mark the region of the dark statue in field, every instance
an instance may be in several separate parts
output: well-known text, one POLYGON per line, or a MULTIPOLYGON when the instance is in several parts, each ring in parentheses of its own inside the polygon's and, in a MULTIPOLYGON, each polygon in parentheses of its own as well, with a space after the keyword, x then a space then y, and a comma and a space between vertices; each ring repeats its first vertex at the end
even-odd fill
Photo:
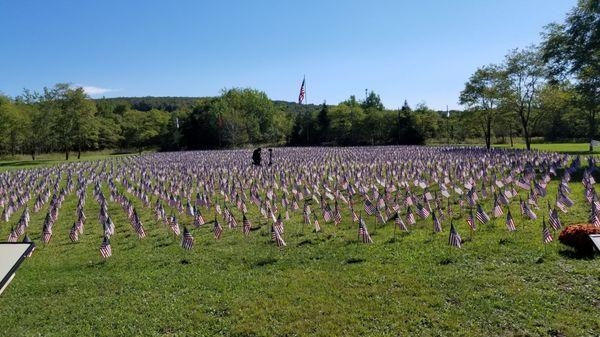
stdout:
POLYGON ((258 148, 254 150, 252 157, 253 164, 257 166, 261 166, 261 148, 258 148))
POLYGON ((268 165, 271 166, 272 164, 272 154, 273 150, 270 148, 268 149, 269 155, 269 161, 268 165))

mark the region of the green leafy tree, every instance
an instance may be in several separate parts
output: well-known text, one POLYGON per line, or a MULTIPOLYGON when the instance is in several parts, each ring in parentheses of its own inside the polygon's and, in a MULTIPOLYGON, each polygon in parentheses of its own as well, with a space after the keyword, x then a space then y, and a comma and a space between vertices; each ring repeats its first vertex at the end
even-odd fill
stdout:
POLYGON ((475 73, 469 79, 460 95, 460 103, 464 105, 476 113, 474 115, 478 121, 479 127, 483 133, 487 149, 491 148, 492 127, 493 123, 496 118, 499 111, 498 108, 503 95, 506 91, 506 83, 502 69, 496 65, 489 65, 477 69, 475 73))
POLYGON ((144 148, 158 144, 161 137, 167 135, 170 118, 169 112, 153 109, 151 111, 145 112, 134 110, 129 110, 124 113, 123 118, 123 125, 124 145, 130 147, 134 147, 141 153, 144 148))
MULTIPOLYGON (((554 23, 547 26, 542 45, 543 60, 549 66, 553 80, 568 77, 573 81, 578 94, 578 102, 581 108, 585 113, 588 124, 588 137, 591 141, 595 136, 597 129, 597 116, 600 104, 600 0, 580 0, 567 16, 565 22, 561 24, 554 23)), ((590 143, 590 151, 592 151, 591 142, 590 143)))
MULTIPOLYGON (((383 111, 384 110, 384 106, 381 100, 380 96, 373 91, 370 91, 362 105, 364 110, 366 111, 370 109, 371 109, 379 111, 383 111)), ((354 99, 354 96, 350 97, 354 99)))
POLYGON ((319 110, 317 118, 317 122, 319 126, 319 142, 322 143, 329 141, 330 123, 329 109, 325 101, 321 106, 320 110, 319 110))
POLYGON ((520 122, 523 137, 525 141, 527 150, 531 149, 531 131, 537 124, 541 122, 544 116, 544 110, 539 109, 539 93, 544 84, 545 70, 538 50, 533 46, 522 50, 516 49, 512 51, 506 56, 504 68, 507 83, 505 92, 502 103, 508 111, 515 113, 520 122))

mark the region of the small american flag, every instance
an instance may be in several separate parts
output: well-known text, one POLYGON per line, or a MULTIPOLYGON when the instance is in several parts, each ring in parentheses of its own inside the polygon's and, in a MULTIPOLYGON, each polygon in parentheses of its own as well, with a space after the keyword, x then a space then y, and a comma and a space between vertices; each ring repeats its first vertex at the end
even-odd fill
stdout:
POLYGON ((462 239, 455 229, 452 222, 451 221, 451 225, 449 237, 449 245, 452 246, 456 247, 461 248, 462 239))
POLYGON ((502 208, 497 199, 495 199, 494 203, 493 214, 495 218, 497 218, 504 214, 502 208))
POLYGON ((106 259, 107 258, 111 256, 112 256, 112 251, 109 239, 108 237, 104 236, 103 240, 100 247, 100 253, 102 257, 106 259))
POLYGON ((286 244, 282 237, 282 236, 278 229, 275 225, 271 225, 272 240, 275 241, 278 247, 282 247, 286 246, 286 244))
POLYGON ((473 212, 471 209, 470 212, 468 216, 467 217, 466 221, 470 228, 474 231, 478 228, 477 227, 473 213, 473 212))
POLYGON ((395 223, 398 227, 399 228, 404 231, 408 231, 408 229, 401 216, 400 213, 397 212, 396 216, 395 223))
POLYGON ((352 217, 352 221, 354 222, 358 222, 359 221, 359 217, 358 216, 354 210, 355 209, 351 208, 352 217))
POLYGON ((78 237, 79 233, 78 228, 76 223, 74 223, 70 231, 69 237, 72 242, 76 242, 78 241, 78 237))
POLYGON ((542 229, 543 241, 546 245, 547 244, 553 241, 553 238, 548 227, 547 226, 544 219, 543 220, 543 231, 542 229))
POLYGON ((15 229, 11 229, 11 230, 7 239, 7 242, 17 242, 18 238, 18 236, 14 230, 15 229))
POLYGON ((416 222, 415 216, 410 207, 408 207, 407 210, 406 218, 409 225, 414 225, 416 222))
MULTIPOLYGON (((22 242, 27 243, 33 243, 33 242, 26 233, 25 236, 22 242)), ((31 257, 35 248, 35 244, 32 244, 32 248, 30 252, 27 256, 27 257, 31 257)))
POLYGON ((194 241, 194 239, 190 232, 188 230, 186 226, 184 226, 183 235, 182 234, 181 244, 182 248, 188 250, 192 249, 194 241))
POLYGON ((221 235, 223 230, 220 224, 216 218, 215 216, 214 226, 213 230, 215 239, 220 239, 221 235))
POLYGON ((194 221, 194 225, 195 227, 199 227, 203 225, 205 222, 205 221, 199 209, 196 209, 195 212, 194 221))
POLYGON ((329 204, 325 203, 325 205, 323 209, 323 217, 325 222, 327 223, 331 221, 332 219, 332 212, 330 207, 329 204))
POLYGON ((50 240, 52 236, 52 231, 49 225, 45 224, 43 229, 42 236, 42 242, 45 244, 49 243, 50 240))
POLYGON ((249 235, 251 227, 251 223, 249 219, 247 218, 245 212, 243 215, 243 221, 242 219, 243 227, 243 232, 245 236, 249 235))
POLYGON ((516 228, 514 219, 511 214, 510 209, 509 209, 507 213, 506 221, 506 225, 509 232, 517 231, 516 230, 516 228))
POLYGON ((362 242, 365 243, 371 243, 373 242, 369 234, 363 219, 361 215, 359 219, 359 224, 358 235, 362 242))
POLYGON ((371 200, 366 199, 364 202, 364 208, 365 212, 369 215, 373 215, 376 210, 374 206, 370 201, 371 200))
POLYGON ((488 223, 490 219, 489 217, 482 208, 480 204, 477 204, 476 218, 483 224, 487 224, 488 223))
POLYGON ((560 220, 558 214, 558 212, 555 207, 554 209, 550 211, 549 218, 549 223, 552 227, 552 228, 556 230, 560 230, 562 228, 560 220))
POLYGON ((530 207, 526 204, 525 205, 525 215, 531 219, 532 220, 536 220, 537 218, 537 216, 530 207))
POLYGON ((420 218, 424 219, 430 216, 430 212, 427 208, 422 206, 421 204, 417 204, 417 214, 420 218))
POLYGON ((435 212, 432 212, 433 224, 433 228, 434 232, 438 233, 442 231, 442 228, 441 223, 439 219, 436 215, 435 212))

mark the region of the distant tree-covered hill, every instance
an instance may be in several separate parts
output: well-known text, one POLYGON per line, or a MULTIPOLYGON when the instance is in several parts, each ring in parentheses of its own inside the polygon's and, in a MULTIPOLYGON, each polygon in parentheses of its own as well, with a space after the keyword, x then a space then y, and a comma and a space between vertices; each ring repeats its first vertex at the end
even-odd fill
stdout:
POLYGON ((140 111, 148 111, 155 109, 171 112, 178 110, 190 110, 200 101, 208 99, 210 97, 162 97, 146 96, 144 97, 125 97, 105 98, 97 99, 97 101, 106 101, 116 105, 125 104, 134 109, 140 111))
MULTIPOLYGON (((208 100, 214 97, 184 97, 156 96, 145 96, 143 97, 126 97, 104 98, 97 99, 97 101, 105 101, 114 105, 119 105, 124 104, 135 110, 142 111, 148 111, 155 109, 171 112, 179 110, 190 110, 200 102, 208 100)), ((311 104, 300 104, 293 102, 275 100, 273 102, 276 107, 288 113, 295 114, 309 112, 316 110, 319 105, 311 104)))

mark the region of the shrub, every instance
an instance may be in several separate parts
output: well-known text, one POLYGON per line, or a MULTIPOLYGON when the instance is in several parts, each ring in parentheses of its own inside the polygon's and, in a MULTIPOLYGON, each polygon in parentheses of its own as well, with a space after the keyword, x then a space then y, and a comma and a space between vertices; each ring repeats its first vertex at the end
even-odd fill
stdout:
POLYGON ((559 237, 559 241, 564 244, 573 248, 580 253, 585 254, 593 254, 594 245, 592 241, 589 237, 590 234, 600 234, 600 228, 594 226, 590 224, 577 224, 568 226, 560 233, 559 237))

